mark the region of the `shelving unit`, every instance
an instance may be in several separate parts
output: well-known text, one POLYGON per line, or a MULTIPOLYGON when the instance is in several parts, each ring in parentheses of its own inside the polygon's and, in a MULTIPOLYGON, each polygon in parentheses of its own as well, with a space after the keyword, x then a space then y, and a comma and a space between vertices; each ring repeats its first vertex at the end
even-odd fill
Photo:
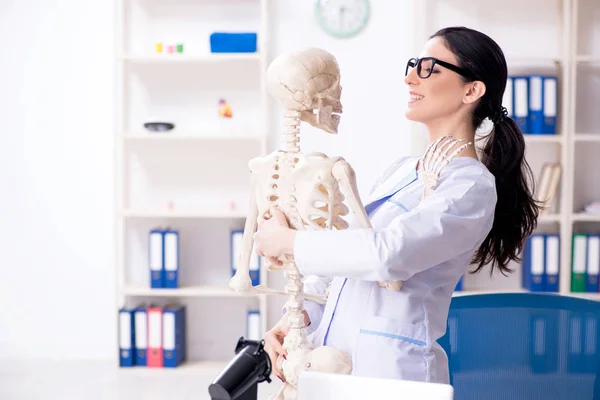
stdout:
MULTIPOLYGON (((570 182, 572 190, 569 195, 571 234, 579 232, 600 232, 600 214, 587 214, 582 212, 583 206, 592 201, 597 201, 600 197, 600 180, 594 173, 598 165, 598 153, 600 149, 600 116, 596 109, 600 101, 600 14, 600 5, 597 1, 583 0, 571 0, 571 6, 570 63, 571 82, 570 91, 571 102, 569 111, 571 115, 569 130, 573 133, 570 138, 571 157, 570 182)), ((577 296, 600 300, 600 293, 576 293, 577 296)))
MULTIPOLYGON (((600 3, 593 0, 530 0, 526 1, 510 0, 500 6, 495 2, 486 0, 475 3, 464 0, 413 0, 415 27, 414 49, 417 55, 428 36, 443 26, 462 25, 481 30, 496 40, 505 52, 510 74, 517 72, 554 72, 559 79, 558 131, 556 135, 532 135, 525 132, 526 156, 537 181, 544 161, 559 161, 563 165, 557 209, 553 214, 541 216, 538 221, 537 232, 558 232, 561 238, 560 277, 560 294, 600 300, 600 293, 571 293, 572 234, 577 231, 600 231, 600 215, 584 214, 580 211, 586 203, 600 198, 600 180, 594 177, 600 146, 600 114, 594 108, 600 101, 600 48, 600 3)), ((509 279, 497 274, 491 280, 488 273, 482 272, 478 276, 466 275, 465 290, 456 294, 508 291, 524 291, 520 286, 520 265, 513 265, 515 271, 509 279)), ((426 133, 416 124, 412 133, 415 145, 411 151, 420 155, 425 148, 426 133)))
MULTIPOLYGON (((442 27, 458 25, 477 29, 487 34, 499 43, 506 57, 510 75, 533 72, 557 74, 559 81, 559 119, 556 135, 534 135, 524 132, 526 147, 526 157, 537 181, 544 162, 561 162, 563 167, 559 196, 555 201, 556 205, 550 214, 539 217, 537 232, 561 232, 561 264, 560 287, 561 293, 568 293, 571 271, 563 266, 570 266, 570 240, 564 240, 571 237, 570 201, 569 190, 572 179, 570 164, 571 156, 570 101, 570 68, 572 55, 569 50, 569 39, 571 35, 571 18, 573 6, 571 0, 529 0, 525 2, 514 0, 502 3, 501 8, 494 1, 484 0, 476 3, 464 0, 414 0, 413 4, 414 20, 419 21, 414 28, 414 52, 418 55, 430 35, 442 27)), ((496 272, 491 278, 487 269, 475 275, 466 274, 462 291, 454 294, 501 292, 519 292, 524 290, 521 286, 521 268, 516 262, 509 266, 516 271, 507 278, 496 272)), ((421 125, 414 124, 412 134, 414 146, 412 150, 413 154, 421 154, 425 150, 427 134, 421 125)))
MULTIPOLYGON (((248 160, 266 153, 269 118, 265 80, 269 18, 266 0, 207 0, 200 2, 185 0, 117 0, 117 38, 115 60, 117 66, 116 127, 116 241, 117 302, 119 307, 154 304, 159 306, 175 302, 186 305, 187 362, 171 371, 198 374, 217 374, 233 356, 238 337, 246 335, 246 313, 250 310, 260 310, 262 332, 267 331, 267 296, 241 296, 227 287, 231 273, 230 250, 230 231, 243 229, 247 211, 249 185, 248 160), (179 287, 174 289, 151 289, 148 253, 148 232, 155 227, 169 227, 179 231, 179 287), (209 37, 212 32, 257 32, 257 53, 210 53, 209 37), (174 130, 166 132, 151 132, 145 129, 144 122, 168 121, 175 124, 174 130), (222 97, 230 104, 234 116, 229 120, 218 117, 218 102, 222 97), (183 53, 156 53, 155 44, 183 44, 183 53)), ((133 367, 120 370, 145 374, 162 373, 166 368, 133 367)), ((261 269, 261 283, 267 284, 267 274, 261 269)))

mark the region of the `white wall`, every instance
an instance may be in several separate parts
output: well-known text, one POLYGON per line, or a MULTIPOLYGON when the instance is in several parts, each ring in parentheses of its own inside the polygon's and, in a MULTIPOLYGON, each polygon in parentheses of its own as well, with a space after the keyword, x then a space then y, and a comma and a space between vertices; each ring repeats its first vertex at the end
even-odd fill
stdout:
POLYGON ((0 315, 0 358, 114 358, 115 333, 113 246, 113 93, 112 47, 113 18, 112 1, 31 1, 0 2, 0 119, 2 123, 0 139, 0 218, 3 228, 0 232, 0 300, 3 310, 0 315))
MULTIPOLYGON (((3 311, 0 315, 0 358, 115 358, 116 330, 113 225, 113 60, 113 1, 31 1, 0 4, 0 45, 3 51, 0 74, 0 119, 4 124, 0 138, 0 183, 4 193, 0 198, 0 219, 4 228, 0 234, 0 264, 5 278, 0 280, 0 296, 3 311)), ((313 2, 278 0, 274 4, 271 55, 310 46, 322 47, 337 55, 342 71, 344 113, 338 137, 331 137, 307 127, 302 136, 303 151, 317 150, 345 156, 355 167, 361 191, 366 191, 382 168, 409 150, 408 124, 402 119, 406 95, 403 78, 406 59, 412 54, 411 11, 405 3, 386 0, 372 0, 373 16, 367 31, 353 40, 336 40, 325 35, 317 26, 312 14, 313 2)), ((280 137, 273 136, 273 145, 278 146, 280 137)))
MULTIPOLYGON (((287 0, 275 2, 275 20, 272 35, 274 43, 270 51, 272 56, 306 47, 321 47, 335 55, 340 65, 342 77, 342 100, 344 111, 337 136, 330 136, 309 126, 303 129, 301 136, 301 147, 303 151, 321 151, 331 155, 342 155, 355 167, 360 190, 364 193, 375 179, 377 174, 394 159, 409 152, 410 142, 409 128, 403 114, 406 103, 406 87, 404 83, 404 73, 407 59, 412 56, 412 12, 409 1, 371 0, 372 16, 369 26, 360 36, 347 40, 339 40, 326 35, 318 26, 313 14, 313 2, 287 0)), ((274 145, 279 146, 279 136, 274 136, 274 145)))

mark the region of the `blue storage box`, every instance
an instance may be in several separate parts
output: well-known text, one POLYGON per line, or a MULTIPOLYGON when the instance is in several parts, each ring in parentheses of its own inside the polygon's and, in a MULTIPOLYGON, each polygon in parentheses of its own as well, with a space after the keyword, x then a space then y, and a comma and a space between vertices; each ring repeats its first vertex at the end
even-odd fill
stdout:
POLYGON ((215 32, 210 35, 210 47, 212 53, 253 53, 257 51, 257 33, 235 33, 215 32))

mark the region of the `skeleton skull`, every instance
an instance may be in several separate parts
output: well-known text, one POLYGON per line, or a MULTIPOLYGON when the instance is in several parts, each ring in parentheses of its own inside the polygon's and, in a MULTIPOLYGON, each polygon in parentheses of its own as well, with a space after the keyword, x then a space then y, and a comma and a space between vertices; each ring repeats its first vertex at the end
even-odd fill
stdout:
POLYGON ((273 60, 267 71, 267 89, 272 96, 280 101, 284 108, 300 112, 300 119, 325 132, 333 134, 337 133, 342 107, 341 100, 340 71, 337 61, 333 55, 321 49, 310 48, 305 50, 283 55, 273 60))

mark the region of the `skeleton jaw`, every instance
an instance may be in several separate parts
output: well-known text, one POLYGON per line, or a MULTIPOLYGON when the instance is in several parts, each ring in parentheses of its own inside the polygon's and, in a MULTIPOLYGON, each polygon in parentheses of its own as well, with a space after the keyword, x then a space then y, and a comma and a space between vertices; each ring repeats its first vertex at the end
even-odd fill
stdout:
POLYGON ((337 134, 342 112, 342 108, 334 108, 331 106, 327 106, 316 110, 310 110, 302 111, 300 115, 301 120, 308 123, 314 127, 331 134, 337 134))

